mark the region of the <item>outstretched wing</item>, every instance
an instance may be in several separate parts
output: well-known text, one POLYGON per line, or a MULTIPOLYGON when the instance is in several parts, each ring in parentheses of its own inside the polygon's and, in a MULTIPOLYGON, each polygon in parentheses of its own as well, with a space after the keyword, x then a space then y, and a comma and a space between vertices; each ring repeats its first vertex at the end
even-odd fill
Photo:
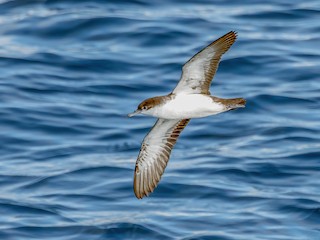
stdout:
POLYGON ((136 197, 140 199, 144 197, 149 195, 155 188, 158 184, 164 171, 169 159, 172 150, 180 134, 184 128, 188 123, 191 119, 176 120, 158 119, 154 126, 144 139, 140 151, 136 164, 134 176, 134 190, 136 197))
POLYGON ((210 44, 195 55, 187 62, 183 65, 181 79, 176 87, 173 91, 174 94, 178 94, 182 92, 192 94, 192 93, 201 94, 206 94, 210 95, 209 89, 213 77, 218 67, 221 57, 231 46, 235 41, 237 36, 235 31, 231 31, 210 44))

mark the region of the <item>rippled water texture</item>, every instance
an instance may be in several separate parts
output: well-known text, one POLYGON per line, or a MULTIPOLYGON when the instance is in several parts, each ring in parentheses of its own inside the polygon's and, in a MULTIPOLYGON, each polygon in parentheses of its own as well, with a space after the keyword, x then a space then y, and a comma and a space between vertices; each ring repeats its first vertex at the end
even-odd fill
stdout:
POLYGON ((0 184, 0 239, 189 239, 217 239, 221 240, 262 239, 319 240, 320 236, 320 6, 319 0, 223 1, 149 1, 145 0, 123 1, 71 1, 1 0, 0 5, 0 184), (143 138, 156 119, 145 117, 127 118, 126 114, 133 111, 138 103, 148 97, 169 93, 179 80, 182 64, 203 47, 230 30, 238 31, 238 40, 223 58, 211 90, 214 95, 221 97, 243 97, 247 99, 247 108, 206 118, 192 120, 181 135, 159 187, 149 198, 137 200, 133 193, 132 181, 135 161, 143 138))

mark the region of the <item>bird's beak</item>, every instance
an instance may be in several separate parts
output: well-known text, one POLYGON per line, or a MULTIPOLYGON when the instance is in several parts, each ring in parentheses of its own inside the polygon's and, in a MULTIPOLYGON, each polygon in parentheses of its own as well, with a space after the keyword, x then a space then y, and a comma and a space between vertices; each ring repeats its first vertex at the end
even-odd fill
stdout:
POLYGON ((132 113, 128 114, 128 117, 132 117, 142 112, 140 111, 142 110, 138 110, 138 109, 132 113))

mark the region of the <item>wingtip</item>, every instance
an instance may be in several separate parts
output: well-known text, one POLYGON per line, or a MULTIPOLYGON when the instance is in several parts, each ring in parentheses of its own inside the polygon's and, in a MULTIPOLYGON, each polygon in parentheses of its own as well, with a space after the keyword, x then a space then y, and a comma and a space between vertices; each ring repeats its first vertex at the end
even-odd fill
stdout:
POLYGON ((141 193, 137 191, 136 190, 134 187, 134 193, 137 199, 140 200, 144 198, 144 197, 148 197, 149 195, 149 193, 144 193, 146 192, 141 193))
POLYGON ((144 197, 138 194, 139 193, 134 192, 137 199, 140 200, 144 197))
POLYGON ((142 182, 141 183, 140 174, 137 174, 137 171, 139 171, 137 166, 136 165, 134 176, 134 180, 133 187, 134 193, 137 199, 141 200, 143 198, 148 196, 149 194, 145 189, 142 182))
POLYGON ((230 35, 235 39, 237 39, 238 35, 238 32, 234 30, 233 30, 229 32, 225 35, 230 35))
POLYGON ((154 191, 155 187, 151 189, 146 190, 144 186, 140 184, 142 184, 143 183, 138 184, 137 185, 135 181, 134 182, 134 193, 137 199, 141 200, 142 199, 145 197, 149 197, 150 194, 154 191), (142 188, 143 189, 142 191, 138 190, 142 188))
MULTIPOLYGON (((147 179, 143 180, 143 177, 147 177, 140 173, 141 172, 138 166, 136 165, 134 173, 134 177, 133 186, 134 193, 137 199, 139 199, 139 200, 145 197, 149 197, 150 194, 153 193, 157 186, 161 178, 161 175, 159 175, 158 179, 156 176, 156 181, 153 177, 153 182, 150 183, 150 181, 148 182, 144 181, 147 179)), ((166 165, 167 164, 165 164, 164 169, 166 165)))
POLYGON ((238 32, 234 30, 229 31, 227 34, 234 34, 236 37, 238 34, 238 32))
POLYGON ((238 36, 238 32, 234 30, 232 30, 230 31, 221 37, 220 39, 233 39, 234 42, 236 40, 238 36))
POLYGON ((236 39, 238 36, 238 32, 237 31, 233 31, 233 32, 235 36, 236 39))

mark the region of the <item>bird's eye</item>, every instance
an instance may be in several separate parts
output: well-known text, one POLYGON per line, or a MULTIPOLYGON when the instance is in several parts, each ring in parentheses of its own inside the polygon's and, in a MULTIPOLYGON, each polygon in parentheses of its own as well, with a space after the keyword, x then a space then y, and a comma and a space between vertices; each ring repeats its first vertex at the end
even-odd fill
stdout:
POLYGON ((147 106, 143 106, 142 109, 143 110, 147 110, 147 106))

